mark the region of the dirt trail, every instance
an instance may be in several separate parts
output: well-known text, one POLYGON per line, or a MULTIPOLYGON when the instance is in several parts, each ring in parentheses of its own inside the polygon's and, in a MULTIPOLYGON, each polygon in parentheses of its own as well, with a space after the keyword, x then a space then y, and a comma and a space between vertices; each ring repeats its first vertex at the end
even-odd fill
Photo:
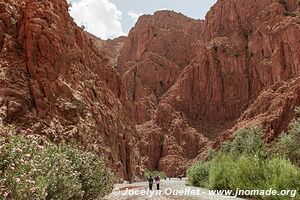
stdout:
POLYGON ((161 181, 161 191, 160 193, 156 190, 156 186, 154 184, 154 189, 152 194, 148 191, 148 187, 147 182, 142 182, 130 184, 119 184, 115 186, 113 193, 103 199, 106 200, 218 200, 229 199, 241 200, 240 198, 236 198, 232 197, 224 196, 213 195, 209 194, 209 190, 201 188, 193 187, 185 185, 186 181, 184 180, 177 180, 165 180, 161 181), (185 194, 181 195, 177 195, 180 190, 185 194), (144 194, 141 193, 144 192, 144 194))

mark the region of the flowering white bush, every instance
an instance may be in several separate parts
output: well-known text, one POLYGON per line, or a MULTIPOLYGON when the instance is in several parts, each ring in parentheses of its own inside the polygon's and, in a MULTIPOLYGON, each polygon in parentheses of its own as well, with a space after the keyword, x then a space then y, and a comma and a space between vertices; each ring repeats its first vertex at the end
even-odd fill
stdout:
POLYGON ((112 191, 113 183, 114 179, 111 172, 105 167, 104 162, 95 155, 78 149, 78 148, 65 145, 55 145, 40 137, 30 136, 26 137, 20 136, 0 136, 0 199, 16 199, 20 200, 37 199, 51 199, 55 200, 62 199, 66 200, 69 199, 96 199, 104 196, 112 191))

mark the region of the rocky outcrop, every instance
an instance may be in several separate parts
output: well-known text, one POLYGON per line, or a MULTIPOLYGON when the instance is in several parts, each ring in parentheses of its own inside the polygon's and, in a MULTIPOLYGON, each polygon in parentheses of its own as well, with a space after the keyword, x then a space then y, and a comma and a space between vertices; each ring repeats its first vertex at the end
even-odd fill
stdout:
POLYGON ((237 129, 244 128, 255 126, 263 126, 266 133, 265 138, 266 142, 271 142, 275 140, 282 132, 287 131, 288 127, 290 123, 295 117, 295 107, 300 105, 300 77, 291 80, 278 82, 274 84, 263 90, 255 100, 247 109, 241 116, 236 124, 231 129, 224 132, 215 143, 215 147, 219 147, 222 142, 226 140, 234 138, 234 133, 237 129))
POLYGON ((126 39, 127 38, 123 36, 112 40, 110 39, 106 41, 103 42, 103 47, 101 47, 105 50, 105 54, 109 59, 109 64, 115 68, 116 70, 118 67, 118 62, 120 55, 121 57, 121 52, 123 48, 126 39))
POLYGON ((18 1, 6 0, 0 3, 0 42, 1 46, 0 59, 1 64, 0 89, 0 95, 1 119, 6 123, 15 123, 23 134, 38 134, 45 135, 55 142, 75 142, 105 158, 112 169, 121 177, 129 179, 135 174, 138 163, 138 155, 134 147, 134 142, 135 131, 134 124, 127 116, 128 110, 121 104, 126 98, 120 78, 115 69, 109 65, 107 56, 103 53, 104 49, 99 48, 99 42, 97 38, 93 37, 77 27, 68 13, 68 6, 66 1, 38 1, 34 0, 18 1))
MULTIPOLYGON (((143 163, 149 168, 163 170, 169 175, 179 175, 184 167, 180 164, 201 157, 211 143, 218 140, 225 133, 232 132, 233 127, 241 127, 243 123, 249 124, 261 115, 259 104, 267 107, 266 97, 261 92, 272 85, 282 81, 288 81, 300 75, 300 41, 297 36, 300 30, 300 24, 299 3, 295 0, 280 1, 270 0, 260 2, 233 0, 219 0, 211 9, 207 15, 205 21, 194 21, 200 32, 190 29, 197 38, 191 40, 189 51, 190 58, 188 62, 177 64, 178 55, 184 55, 186 49, 173 48, 174 53, 169 57, 158 58, 161 62, 166 58, 173 63, 173 69, 176 73, 172 82, 162 93, 154 93, 150 91, 159 91, 156 86, 159 81, 149 70, 155 66, 149 59, 152 45, 163 55, 167 47, 155 45, 155 41, 165 41, 164 34, 158 34, 153 42, 151 35, 152 31, 148 27, 144 17, 140 21, 142 25, 138 23, 131 33, 120 58, 119 67, 128 93, 134 103, 136 115, 139 124, 138 132, 142 137, 142 145, 147 147, 147 151, 142 151, 143 163), (155 152, 160 152, 160 156, 156 156, 155 152), (249 112, 254 115, 247 117, 249 112), (145 109, 150 113, 145 115, 145 109), (130 61, 124 63, 124 59, 130 61), (188 139, 183 138, 186 134, 188 139), (144 64, 135 65, 140 62, 144 64), (148 89, 149 84, 153 86, 148 89)), ((274 100, 279 99, 282 105, 277 105, 276 110, 280 110, 276 118, 273 113, 268 113, 260 122, 266 127, 268 140, 274 139, 286 126, 293 117, 292 111, 295 106, 299 105, 297 91, 291 89, 292 100, 285 99, 277 92, 269 93, 274 100)), ((286 87, 297 86, 298 81, 291 82, 286 87)), ((151 18, 158 21, 156 14, 151 18)), ((159 72, 161 76, 166 73, 159 72)))
POLYGON ((181 113, 177 112, 168 104, 161 103, 158 109, 160 113, 155 116, 155 118, 141 125, 137 126, 137 131, 140 136, 138 146, 142 160, 141 161, 142 165, 149 170, 159 170, 164 172, 169 176, 174 177, 185 173, 185 171, 189 163, 193 160, 197 160, 200 153, 207 151, 209 140, 201 133, 200 133, 195 129, 189 126, 188 121, 181 113))
POLYGON ((198 20, 191 19, 181 14, 170 11, 159 11, 152 15, 145 15, 140 18, 133 29, 130 32, 128 37, 125 41, 124 46, 118 61, 118 69, 122 77, 122 79, 126 87, 126 91, 133 106, 134 117, 139 125, 153 118, 157 106, 160 99, 169 88, 173 85, 181 71, 190 61, 194 56, 193 43, 199 38, 199 34, 202 29, 203 22, 198 20))
POLYGON ((20 10, 21 9, 19 4, 13 1, 2 1, 0 4, 0 47, 1 51, 0 56, 0 86, 1 84, 0 93, 0 107, 1 123, 4 120, 8 121, 15 120, 22 116, 28 112, 30 108, 32 100, 30 96, 29 79, 27 75, 26 57, 23 53, 22 46, 19 45, 17 41, 18 33, 18 22, 20 10))
POLYGON ((256 97, 263 88, 276 82, 294 77, 299 76, 299 46, 300 44, 296 34, 299 30, 298 17, 285 16, 286 9, 285 6, 276 1, 265 1, 258 3, 232 0, 230 1, 219 1, 208 14, 206 19, 204 31, 202 36, 203 40, 199 42, 196 57, 189 66, 184 69, 175 85, 169 91, 165 98, 177 109, 187 114, 189 119, 198 123, 212 124, 214 126, 234 120, 246 109, 250 101, 256 97))

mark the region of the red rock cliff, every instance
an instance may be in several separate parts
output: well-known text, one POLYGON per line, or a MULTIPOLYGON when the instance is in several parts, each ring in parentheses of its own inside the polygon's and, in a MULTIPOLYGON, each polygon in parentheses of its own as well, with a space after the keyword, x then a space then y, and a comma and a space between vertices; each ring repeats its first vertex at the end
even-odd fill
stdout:
POLYGON ((45 135, 55 142, 75 141, 81 145, 103 157, 119 176, 129 179, 136 173, 137 156, 134 146, 135 127, 133 123, 127 116, 127 110, 122 103, 126 98, 120 78, 115 69, 109 65, 103 50, 99 48, 98 39, 86 33, 75 25, 68 13, 68 6, 66 1, 60 0, 41 1, 33 0, 19 1, 5 0, 0 2, 0 75, 0 103, 1 119, 6 123, 16 123, 24 134, 40 134, 45 135))
MULTIPOLYGON (((190 65, 184 69, 179 80, 166 97, 171 104, 178 109, 186 113, 190 119, 195 120, 197 124, 202 121, 205 123, 216 123, 220 124, 238 118, 248 105, 249 101, 256 97, 263 88, 276 82, 298 76, 300 74, 299 63, 299 40, 297 36, 299 29, 298 17, 284 16, 288 12, 298 13, 298 6, 289 8, 288 3, 285 6, 277 1, 263 1, 259 2, 249 1, 228 0, 226 1, 218 1, 208 14, 206 18, 204 31, 202 33, 202 40, 199 41, 196 53, 196 57, 190 65)), ((292 3, 297 1, 287 1, 292 3)))
MULTIPOLYGON (((300 32, 300 24, 299 3, 295 0, 288 0, 281 3, 275 0, 259 1, 219 0, 208 13, 204 22, 198 21, 192 21, 196 29, 189 29, 191 37, 187 40, 178 36, 180 47, 172 46, 172 52, 167 58, 170 64, 162 63, 161 66, 176 72, 172 82, 160 93, 154 93, 160 91, 157 86, 162 77, 169 70, 159 71, 159 77, 150 71, 157 65, 149 61, 148 52, 158 52, 150 49, 154 46, 162 56, 170 46, 162 45, 168 30, 160 29, 162 33, 158 34, 154 40, 152 36, 155 25, 151 20, 159 21, 159 16, 166 15, 170 12, 163 12, 147 18, 143 17, 129 35, 127 43, 120 58, 119 67, 129 94, 133 96, 136 115, 139 124, 138 131, 141 136, 141 146, 147 146, 141 151, 143 165, 151 169, 158 169, 166 172, 170 175, 177 175, 183 172, 188 161, 201 158, 209 145, 220 137, 221 133, 228 133, 232 130, 246 125, 254 125, 249 121, 261 123, 267 128, 267 138, 273 138, 286 128, 287 124, 293 117, 293 108, 299 104, 297 91, 298 80, 290 83, 282 83, 287 91, 283 93, 271 89, 273 84, 283 81, 288 81, 300 75, 300 40, 298 36, 300 32), (190 56, 187 61, 177 55, 186 55, 186 52, 190 56), (272 93, 265 97, 264 89, 272 93), (273 97, 271 105, 265 100, 273 97), (289 99, 281 97, 285 94, 289 94, 289 99), (161 46, 156 45, 156 41, 160 41, 161 46), (185 62, 178 63, 178 58, 185 62), (188 49, 183 43, 190 45, 188 49), (273 108, 274 112, 266 110, 273 108), (152 111, 147 115, 145 111, 152 111), (261 117, 264 113, 266 117, 261 117)), ((163 62, 166 57, 157 57, 156 63, 163 62)), ((173 13, 172 17, 174 22, 181 15, 173 13)), ((176 30, 180 29, 173 24, 176 30)))
POLYGON ((129 99, 133 105, 134 116, 138 124, 148 121, 152 118, 157 107, 159 100, 164 94, 174 83, 182 70, 190 61, 195 55, 193 48, 193 43, 197 40, 202 29, 203 22, 198 20, 191 19, 183 15, 170 11, 159 11, 152 15, 145 15, 140 18, 135 26, 130 32, 126 40, 118 62, 118 68, 124 82, 129 99))
POLYGON ((67 3, 62 0, 39 1, 35 0, 18 1, 4 0, 0 3, 0 118, 5 123, 15 123, 24 134, 42 134, 57 142, 76 141, 88 149, 104 157, 119 176, 129 179, 134 175, 141 172, 139 166, 153 170, 161 170, 172 176, 182 175, 191 163, 204 157, 210 145, 218 146, 223 141, 232 137, 232 132, 241 127, 262 124, 266 129, 266 140, 272 142, 294 117, 292 110, 300 104, 299 94, 300 56, 300 23, 299 2, 295 0, 278 1, 274 0, 257 1, 227 0, 219 0, 207 14, 205 21, 191 19, 181 14, 169 11, 160 11, 152 15, 142 16, 126 38, 104 41, 77 27, 67 12, 67 3))

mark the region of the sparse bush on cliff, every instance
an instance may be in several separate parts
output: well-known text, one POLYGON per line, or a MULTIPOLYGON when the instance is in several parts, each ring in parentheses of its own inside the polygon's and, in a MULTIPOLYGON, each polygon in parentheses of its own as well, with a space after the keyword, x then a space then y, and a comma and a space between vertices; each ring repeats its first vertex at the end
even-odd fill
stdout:
POLYGON ((208 181, 209 176, 210 164, 209 162, 199 161, 201 162, 196 163, 190 167, 189 167, 187 171, 188 183, 191 185, 201 187, 207 187, 208 181))
POLYGON ((68 11, 71 11, 72 5, 72 3, 70 2, 68 2, 68 11))
POLYGON ((278 2, 285 5, 286 4, 286 0, 279 0, 278 2))
POLYGON ((103 162, 97 156, 66 145, 55 145, 40 137, 30 136, 31 137, 15 136, 0 136, 0 194, 7 199, 19 199, 17 200, 29 199, 97 199, 111 192, 113 183, 113 177, 109 170, 105 167, 103 162))
POLYGON ((285 16, 289 16, 293 17, 297 16, 294 12, 286 11, 284 13, 285 16))

